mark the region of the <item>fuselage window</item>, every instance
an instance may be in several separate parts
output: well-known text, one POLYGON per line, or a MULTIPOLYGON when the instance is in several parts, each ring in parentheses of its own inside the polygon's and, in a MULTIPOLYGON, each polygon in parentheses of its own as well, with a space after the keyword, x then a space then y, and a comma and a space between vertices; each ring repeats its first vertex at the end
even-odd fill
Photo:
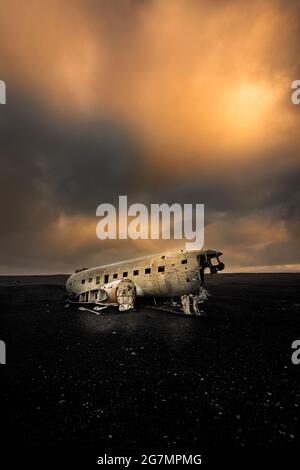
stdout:
POLYGON ((165 272, 165 266, 159 266, 158 268, 158 272, 165 272))
POLYGON ((181 264, 187 264, 187 259, 183 259, 181 262, 181 264))
POLYGON ((104 283, 108 283, 109 281, 109 274, 105 274, 104 279, 104 283))
POLYGON ((139 270, 134 270, 133 273, 134 277, 135 276, 139 274, 139 270))
POLYGON ((128 272, 123 272, 123 277, 127 277, 128 276, 128 272))
POLYGON ((146 268, 145 270, 145 274, 150 274, 151 272, 151 268, 146 268))

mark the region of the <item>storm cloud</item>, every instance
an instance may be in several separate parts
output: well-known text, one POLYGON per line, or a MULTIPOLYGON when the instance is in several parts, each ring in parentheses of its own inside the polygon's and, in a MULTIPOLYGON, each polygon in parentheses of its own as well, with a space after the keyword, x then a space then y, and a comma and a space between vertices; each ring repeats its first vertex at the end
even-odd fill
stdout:
POLYGON ((101 241, 96 238, 96 207, 103 202, 117 203, 119 194, 127 194, 130 202, 205 203, 205 247, 223 251, 228 270, 300 270, 299 227, 300 134, 299 129, 300 108, 291 104, 291 82, 300 78, 300 7, 298 1, 229 1, 159 0, 103 2, 76 0, 69 2, 31 0, 23 4, 14 0, 3 2, 0 20, 0 42, 1 78, 7 82, 7 104, 0 106, 1 163, 0 178, 1 211, 0 260, 2 273, 70 272, 77 266, 93 265, 184 246, 171 241, 101 241))

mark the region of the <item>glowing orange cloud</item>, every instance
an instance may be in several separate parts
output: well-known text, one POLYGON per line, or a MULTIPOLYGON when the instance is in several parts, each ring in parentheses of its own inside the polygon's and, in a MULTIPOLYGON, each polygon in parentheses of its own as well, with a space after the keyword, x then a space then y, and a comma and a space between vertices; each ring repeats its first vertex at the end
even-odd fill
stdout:
POLYGON ((293 57, 290 48, 297 33, 297 24, 292 9, 283 10, 281 2, 217 2, 211 5, 207 2, 182 0, 159 0, 134 5, 123 1, 118 11, 100 4, 97 16, 81 0, 65 3, 55 0, 50 3, 44 3, 33 0, 23 3, 11 0, 4 2, 0 25, 2 38, 0 49, 4 56, 9 56, 12 80, 22 80, 23 85, 70 119, 83 119, 99 116, 109 116, 127 123, 144 149, 143 156, 162 166, 168 166, 174 156, 180 156, 177 170, 188 163, 192 166, 207 165, 212 156, 224 160, 258 154, 296 139, 295 116, 283 100, 289 101, 288 92, 292 78, 293 57), (120 20, 121 16, 125 17, 124 27, 120 20))

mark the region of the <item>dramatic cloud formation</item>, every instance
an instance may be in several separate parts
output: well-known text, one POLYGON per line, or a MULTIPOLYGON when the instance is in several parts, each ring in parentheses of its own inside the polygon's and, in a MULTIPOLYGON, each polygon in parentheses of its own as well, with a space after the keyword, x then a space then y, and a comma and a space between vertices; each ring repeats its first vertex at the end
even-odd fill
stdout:
POLYGON ((0 107, 1 157, 0 187, 1 199, 0 261, 2 273, 49 272, 72 271, 76 266, 93 265, 181 246, 174 242, 138 241, 119 241, 101 242, 96 237, 96 207, 102 202, 116 202, 119 194, 128 194, 130 201, 149 203, 154 202, 204 203, 206 208, 205 246, 224 251, 227 270, 300 270, 299 217, 300 136, 299 129, 300 107, 291 105, 291 82, 300 78, 300 4, 297 0, 235 1, 168 0, 116 1, 75 0, 71 2, 30 0, 23 2, 3 0, 0 18, 0 43, 1 77, 7 83, 7 104, 0 107))

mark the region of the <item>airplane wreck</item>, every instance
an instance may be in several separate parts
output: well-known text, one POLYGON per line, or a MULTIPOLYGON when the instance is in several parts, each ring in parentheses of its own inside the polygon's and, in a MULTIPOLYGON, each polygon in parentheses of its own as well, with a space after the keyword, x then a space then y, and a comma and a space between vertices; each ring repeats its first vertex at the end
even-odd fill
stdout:
POLYGON ((212 274, 222 271, 225 266, 220 260, 221 252, 212 250, 193 250, 187 251, 181 250, 174 252, 157 255, 152 255, 92 268, 85 268, 78 270, 67 279, 66 288, 70 301, 81 305, 96 304, 95 310, 101 310, 101 307, 114 306, 118 307, 119 311, 127 311, 133 308, 138 298, 151 299, 155 302, 160 299, 170 299, 180 302, 182 310, 185 314, 199 314, 199 305, 203 300, 204 271, 208 270, 212 274))

